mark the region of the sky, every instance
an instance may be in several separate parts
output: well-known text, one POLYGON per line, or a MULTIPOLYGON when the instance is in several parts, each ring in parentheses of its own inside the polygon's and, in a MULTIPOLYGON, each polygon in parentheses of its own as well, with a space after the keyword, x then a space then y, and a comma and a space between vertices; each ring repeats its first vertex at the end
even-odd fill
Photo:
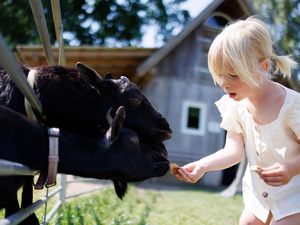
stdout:
MULTIPOLYGON (((187 1, 181 4, 181 8, 184 9, 188 10, 192 18, 195 18, 199 13, 202 9, 204 7, 210 2, 213 0, 185 0, 187 1), (201 1, 201 5, 200 3, 201 1)), ((155 27, 148 27, 143 39, 142 44, 142 46, 146 48, 149 47, 149 48, 154 47, 161 47, 161 46, 163 43, 156 42, 155 39, 155 34, 156 32, 155 27)))
POLYGON ((199 12, 202 8, 200 5, 200 1, 202 5, 203 4, 207 4, 206 3, 211 1, 209 0, 210 1, 204 0, 187 0, 187 1, 181 4, 183 9, 185 9, 189 10, 190 13, 192 17, 193 17, 197 16, 199 12))

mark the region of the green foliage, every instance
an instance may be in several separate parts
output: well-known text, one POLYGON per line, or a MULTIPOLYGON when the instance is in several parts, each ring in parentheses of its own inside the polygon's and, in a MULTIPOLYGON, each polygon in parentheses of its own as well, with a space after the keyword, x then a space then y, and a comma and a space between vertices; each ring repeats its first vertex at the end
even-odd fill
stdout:
POLYGON ((52 223, 59 225, 77 225, 81 224, 90 225, 154 225, 187 225, 191 224, 196 225, 228 225, 237 224, 243 207, 241 196, 237 196, 232 198, 223 198, 217 193, 196 189, 177 190, 165 191, 143 190, 130 186, 129 192, 122 201, 117 198, 112 188, 100 191, 100 193, 78 198, 66 203, 59 211, 57 221, 54 219, 52 223))
MULTIPOLYGON (((227 225, 238 224, 239 217, 243 208, 242 199, 240 195, 230 198, 223 198, 219 193, 201 189, 197 187, 190 188, 184 187, 173 190, 155 190, 139 189, 134 186, 129 186, 129 191, 121 202, 117 197, 113 188, 106 188, 96 193, 72 199, 63 204, 54 218, 50 221, 49 225, 139 225, 227 225)), ((44 207, 41 207, 36 213, 40 221, 43 222, 44 207)), ((48 213, 53 206, 56 200, 52 199, 48 206, 48 213)), ((44 195, 39 192, 35 192, 35 200, 44 195)), ((0 219, 4 217, 4 210, 0 210, 0 219)))
MULTIPOLYGON (((147 25, 156 25, 160 28, 158 38, 165 40, 173 34, 174 29, 184 25, 190 18, 188 11, 179 9, 179 4, 186 0, 170 0, 166 1, 160 0, 132 0, 128 1, 106 0, 60 0, 62 17, 62 21, 65 33, 64 37, 67 44, 72 44, 81 45, 85 44, 94 45, 103 45, 112 46, 116 44, 123 46, 128 46, 137 45, 141 42, 143 34, 147 25)), ((33 44, 40 43, 39 37, 28 0, 2 0, 0 4, 0 29, 3 35, 13 48, 16 44, 33 44)), ((52 44, 56 41, 51 8, 50 0, 42 0, 43 7, 52 44)))
POLYGON ((286 1, 278 0, 254 0, 254 7, 263 18, 270 24, 273 36, 274 37, 279 48, 285 51, 286 54, 290 54, 294 55, 298 62, 300 62, 300 9, 300 0, 284 0, 286 1))

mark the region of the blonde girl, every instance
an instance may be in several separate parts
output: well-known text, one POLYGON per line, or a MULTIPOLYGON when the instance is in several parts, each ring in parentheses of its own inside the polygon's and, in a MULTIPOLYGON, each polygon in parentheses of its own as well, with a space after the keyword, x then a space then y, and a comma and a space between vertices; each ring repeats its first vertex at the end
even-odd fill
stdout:
POLYGON ((240 218, 240 225, 252 224, 259 225, 265 224, 280 225, 300 225, 300 94, 273 81, 269 78, 279 73, 287 77, 291 77, 291 71, 298 65, 288 56, 278 56, 273 50, 271 36, 266 24, 256 17, 250 17, 244 20, 238 20, 227 26, 215 39, 211 45, 208 55, 208 66, 214 80, 226 94, 216 103, 222 117, 221 127, 227 131, 226 142, 224 148, 204 158, 181 167, 176 175, 177 179, 193 183, 197 182, 206 172, 224 169, 238 163, 246 156, 248 161, 248 165, 243 180, 243 198, 245 207, 240 218))

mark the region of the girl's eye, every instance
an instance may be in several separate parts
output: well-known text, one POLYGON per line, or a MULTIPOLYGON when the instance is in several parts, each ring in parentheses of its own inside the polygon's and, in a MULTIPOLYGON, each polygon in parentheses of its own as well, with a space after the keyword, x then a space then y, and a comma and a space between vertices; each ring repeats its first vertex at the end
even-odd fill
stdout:
POLYGON ((229 73, 230 78, 238 78, 238 75, 230 74, 229 73))

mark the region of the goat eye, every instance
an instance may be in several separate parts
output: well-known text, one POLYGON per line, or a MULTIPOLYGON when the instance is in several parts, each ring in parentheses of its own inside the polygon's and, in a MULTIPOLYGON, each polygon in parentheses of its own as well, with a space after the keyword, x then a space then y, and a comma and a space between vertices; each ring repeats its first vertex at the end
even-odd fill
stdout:
POLYGON ((134 107, 138 107, 140 105, 141 101, 139 97, 137 96, 133 97, 130 97, 130 101, 131 103, 134 107))

